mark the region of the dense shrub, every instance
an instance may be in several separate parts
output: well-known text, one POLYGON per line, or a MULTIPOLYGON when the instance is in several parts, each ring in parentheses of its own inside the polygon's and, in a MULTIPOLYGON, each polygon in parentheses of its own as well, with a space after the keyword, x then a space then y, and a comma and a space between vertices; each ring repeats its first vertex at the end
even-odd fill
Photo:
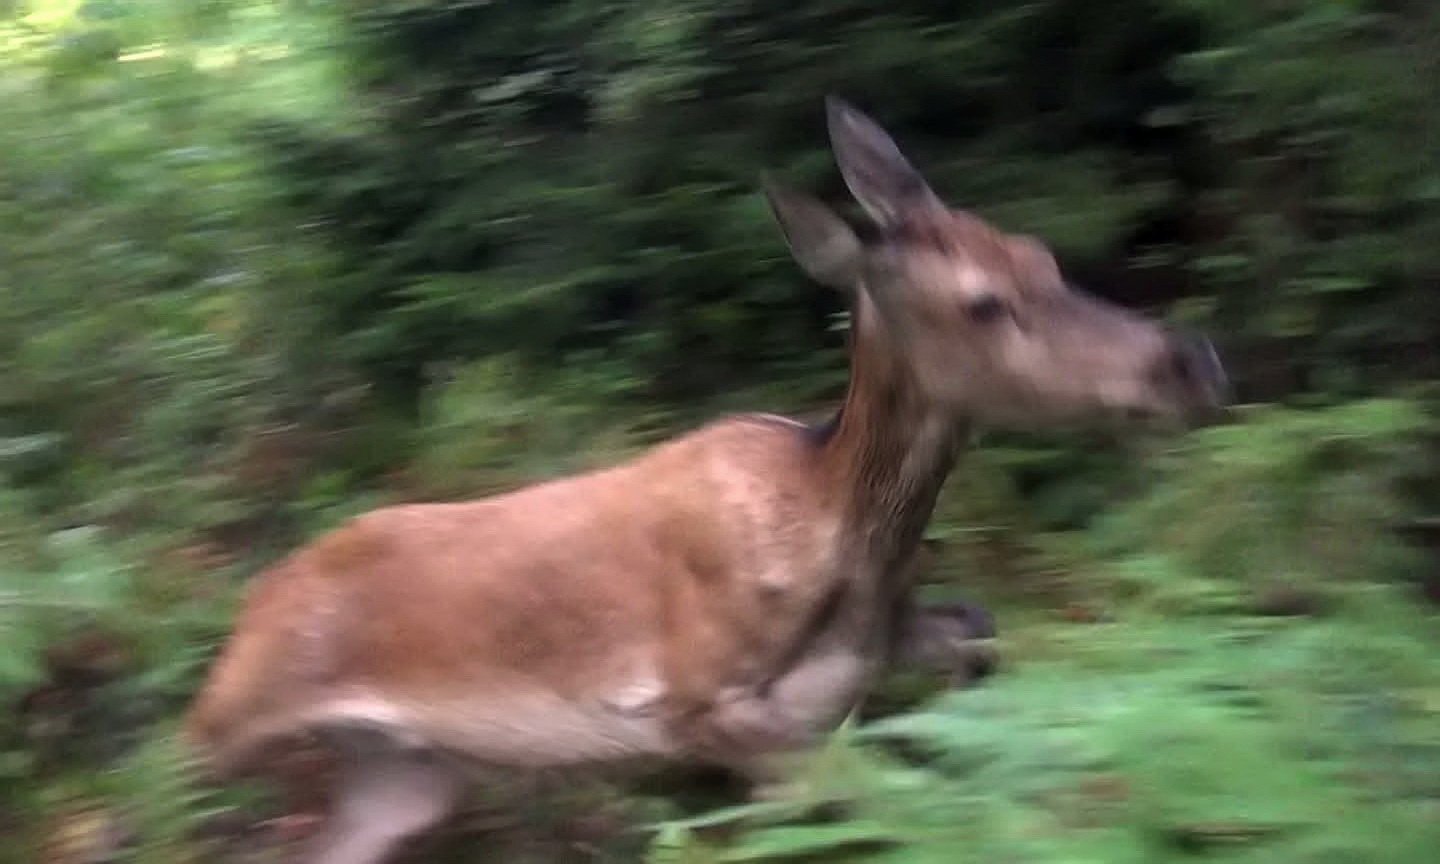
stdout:
MULTIPOLYGON (((1001 435, 985 437, 947 490, 932 535, 943 544, 926 592, 976 594, 999 605, 1010 673, 983 690, 947 696, 840 739, 813 770, 817 797, 847 803, 850 816, 826 824, 760 809, 738 833, 723 812, 658 830, 655 861, 790 860, 813 851, 834 860, 1164 860, 1206 854, 1239 859, 1425 861, 1436 846, 1434 616, 1417 607, 1407 580, 1427 565, 1393 538, 1394 524, 1437 504, 1434 382, 1440 341, 1440 6, 1420 0, 928 2, 665 0, 659 2, 407 0, 323 4, 296 0, 24 0, 0 4, 0 676, 0 858, 59 860, 50 841, 84 835, 113 857, 170 862, 201 856, 211 798, 192 791, 170 727, 224 629, 243 576, 296 542, 378 502, 475 494, 608 461, 723 409, 817 411, 843 384, 843 299, 802 279, 756 191, 763 170, 842 202, 823 136, 822 97, 841 92, 885 121, 952 201, 1052 242, 1078 284, 1216 334, 1246 407, 1239 422, 1171 440, 1001 435)), ((579 855, 565 842, 527 843, 561 811, 541 806, 502 846, 510 861, 579 855)), ((633 838, 589 845, 589 860, 633 860, 633 838)))

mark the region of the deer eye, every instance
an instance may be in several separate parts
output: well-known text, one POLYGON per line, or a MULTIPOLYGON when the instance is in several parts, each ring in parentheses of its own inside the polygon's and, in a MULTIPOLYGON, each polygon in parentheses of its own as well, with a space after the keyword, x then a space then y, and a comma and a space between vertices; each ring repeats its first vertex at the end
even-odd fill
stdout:
POLYGON ((1005 302, 995 295, 983 295, 983 296, 967 301, 965 305, 965 311, 969 318, 978 323, 992 323, 1008 316, 1009 310, 1005 302))

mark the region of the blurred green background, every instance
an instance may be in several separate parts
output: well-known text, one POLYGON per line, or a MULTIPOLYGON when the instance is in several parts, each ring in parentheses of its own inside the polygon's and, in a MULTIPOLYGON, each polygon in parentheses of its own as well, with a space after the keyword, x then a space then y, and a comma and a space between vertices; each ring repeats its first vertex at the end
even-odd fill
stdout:
POLYGON ((270 861, 284 805, 263 786, 217 790, 194 783, 173 743, 174 723, 225 632, 245 577, 306 538, 378 503, 475 495, 613 460, 719 412, 745 407, 811 416, 842 392, 845 318, 839 298, 800 276, 756 191, 761 169, 841 202, 824 135, 823 96, 842 93, 886 124, 951 202, 1051 242, 1074 281, 1104 296, 1211 332, 1228 362, 1243 406, 1235 423, 1164 441, 1077 436, 988 436, 951 479, 931 533, 939 545, 926 592, 985 601, 999 612, 1004 668, 981 687, 949 693, 935 682, 894 682, 869 723, 843 730, 807 770, 814 807, 725 808, 726 800, 595 787, 483 789, 468 816, 415 847, 413 860, 540 862, 1098 862, 1431 863, 1440 859, 1440 425, 1440 6, 1428 0, 890 0, 527 0, 12 0, 0 3, 0 861, 270 861))

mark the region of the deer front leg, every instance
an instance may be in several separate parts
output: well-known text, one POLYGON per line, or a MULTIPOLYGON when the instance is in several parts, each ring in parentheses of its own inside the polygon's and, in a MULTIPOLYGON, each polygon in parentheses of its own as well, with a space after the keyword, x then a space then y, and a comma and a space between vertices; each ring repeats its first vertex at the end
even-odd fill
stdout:
MULTIPOLYGON (((874 664, 855 651, 820 649, 804 655, 785 673, 763 689, 734 687, 722 693, 702 712, 695 714, 685 726, 685 735, 695 755, 734 771, 750 782, 753 798, 772 799, 792 796, 790 781, 795 760, 811 749, 825 734, 836 729, 863 698, 874 664)), ((942 675, 957 687, 987 676, 996 664, 993 640, 996 633, 992 615, 981 606, 961 603, 921 607, 908 600, 900 605, 894 625, 889 669, 911 668, 942 675)))
POLYGON ((691 727, 695 740, 706 754, 727 762, 757 753, 794 751, 804 749, 840 724, 858 700, 861 682, 866 674, 866 662, 859 656, 850 652, 836 651, 806 656, 784 675, 762 689, 736 687, 721 693, 691 727))
POLYGON ((735 687, 719 694, 706 710, 693 716, 684 726, 684 736, 693 755, 741 775, 751 783, 753 797, 770 798, 781 796, 793 761, 810 750, 823 735, 838 727, 859 699, 867 671, 867 661, 852 652, 837 650, 804 655, 790 670, 763 689, 735 687))
POLYGON ((888 630, 889 672, 912 670, 943 677, 953 686, 963 686, 985 677, 993 672, 998 660, 994 646, 996 631, 994 619, 990 612, 977 604, 963 603, 921 605, 916 599, 916 588, 934 568, 941 545, 935 540, 924 540, 911 557, 899 567, 893 579, 893 604, 888 630))
POLYGON ((891 670, 915 669, 944 676, 956 687, 987 677, 993 672, 999 660, 994 645, 996 630, 993 617, 985 608, 972 604, 962 603, 921 606, 909 599, 902 603, 894 625, 894 642, 891 655, 891 670))

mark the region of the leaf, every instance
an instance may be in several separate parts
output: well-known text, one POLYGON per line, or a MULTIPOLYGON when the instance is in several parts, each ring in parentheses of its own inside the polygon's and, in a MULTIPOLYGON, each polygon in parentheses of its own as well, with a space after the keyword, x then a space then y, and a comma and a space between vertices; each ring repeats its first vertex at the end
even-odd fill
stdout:
POLYGON ((695 816, 674 820, 667 820, 658 824, 657 829, 667 832, 687 831, 699 828, 709 828, 756 818, 773 818, 800 813, 808 806, 805 802, 796 801, 774 800, 776 801, 757 801, 715 809, 695 816))
POLYGON ((836 825, 810 826, 788 826, 760 829, 748 833, 737 844, 721 853, 719 860, 726 862, 750 862, 775 860, 843 851, 854 852, 875 847, 882 847, 902 841, 891 829, 877 823, 865 821, 852 821, 836 825))

